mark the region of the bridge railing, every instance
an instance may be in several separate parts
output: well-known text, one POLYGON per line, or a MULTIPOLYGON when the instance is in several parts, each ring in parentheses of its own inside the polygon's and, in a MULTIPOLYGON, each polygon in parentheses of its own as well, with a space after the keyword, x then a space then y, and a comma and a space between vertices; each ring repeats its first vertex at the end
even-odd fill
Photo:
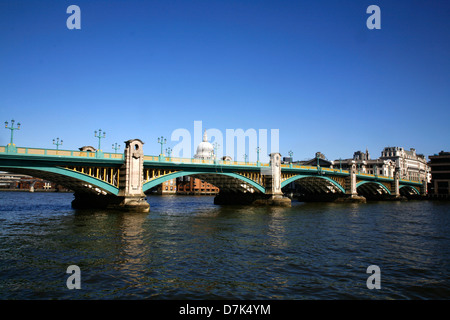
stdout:
MULTIPOLYGON (((281 167, 284 168, 292 168, 297 169, 310 170, 317 171, 318 169, 318 167, 316 166, 309 166, 293 164, 282 164, 281 167)), ((319 169, 320 171, 325 172, 329 172, 336 173, 338 172, 343 173, 347 173, 348 175, 349 171, 347 170, 345 170, 333 168, 327 168, 319 167, 319 169)))
POLYGON ((223 160, 205 159, 187 158, 171 157, 149 156, 144 156, 144 161, 166 162, 173 163, 181 163, 186 164, 190 163, 197 164, 205 164, 226 165, 249 166, 254 166, 267 167, 270 165, 267 163, 258 163, 254 162, 232 161, 223 160))
MULTIPOLYGON (((109 159, 123 159, 123 154, 119 153, 112 153, 102 152, 100 157, 97 152, 53 149, 22 147, 17 147, 14 154, 25 155, 68 157, 100 158, 109 159)), ((217 160, 171 157, 149 156, 144 156, 144 161, 170 162, 171 163, 184 163, 207 164, 232 165, 245 166, 255 166, 268 167, 269 163, 262 163, 238 161, 217 160)), ((6 146, 0 146, 0 153, 7 153, 6 146)))
MULTIPOLYGON (((21 147, 17 147, 15 154, 26 155, 36 155, 53 156, 76 157, 81 157, 96 158, 98 153, 94 152, 85 151, 63 150, 49 149, 37 148, 21 147)), ((123 154, 107 153, 102 153, 102 158, 113 159, 123 159, 123 154)), ((6 153, 7 151, 5 146, 0 146, 0 153, 6 153)))
MULTIPOLYGON (((149 161, 177 163, 211 164, 216 165, 231 165, 242 166, 265 167, 270 167, 269 163, 246 162, 240 161, 214 160, 204 159, 186 158, 151 156, 144 156, 144 160, 149 161)), ((85 151, 63 150, 36 148, 22 147, 17 147, 15 153, 23 155, 39 155, 61 157, 69 157, 100 158, 96 152, 85 151)), ((315 171, 318 171, 318 167, 314 166, 306 166, 295 164, 282 164, 281 168, 291 168, 315 171)), ((109 153, 101 153, 101 158, 106 159, 123 159, 123 153, 109 153)), ((339 173, 337 172, 349 174, 349 170, 343 170, 335 168, 320 168, 321 172, 339 173)), ((357 172, 357 175, 362 176, 373 177, 392 180, 393 177, 357 172)), ((421 184, 421 182, 419 181, 404 179, 400 179, 401 182, 408 183, 421 184)), ((0 153, 7 153, 7 150, 5 146, 0 146, 0 153)))
POLYGON ((421 183, 420 181, 412 180, 404 179, 400 179, 400 182, 413 183, 417 184, 421 184, 421 183))

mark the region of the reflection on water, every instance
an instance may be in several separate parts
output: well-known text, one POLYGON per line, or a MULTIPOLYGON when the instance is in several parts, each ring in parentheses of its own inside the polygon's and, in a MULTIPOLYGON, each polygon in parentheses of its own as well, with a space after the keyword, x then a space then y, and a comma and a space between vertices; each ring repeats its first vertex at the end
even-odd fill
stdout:
POLYGON ((427 202, 377 202, 364 204, 294 203, 292 208, 240 207, 214 206, 212 197, 150 196, 151 212, 147 214, 104 211, 75 211, 70 208, 71 194, 45 193, 0 193, 0 299, 273 299, 413 299, 420 298, 447 299, 450 295, 450 235, 450 204, 427 202), (73 263, 81 268, 81 290, 68 290, 66 286, 66 268, 73 263), (381 290, 368 290, 366 268, 371 264, 379 265, 382 275, 381 290))

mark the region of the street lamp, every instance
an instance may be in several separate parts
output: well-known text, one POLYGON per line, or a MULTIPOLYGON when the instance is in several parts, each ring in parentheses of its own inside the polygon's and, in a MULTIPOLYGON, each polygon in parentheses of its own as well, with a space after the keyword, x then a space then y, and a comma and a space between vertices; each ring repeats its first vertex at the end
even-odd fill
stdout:
POLYGON ((219 144, 216 142, 215 141, 213 145, 214 147, 214 158, 216 161, 217 157, 218 152, 217 152, 220 145, 221 144, 219 144))
POLYGON ((244 154, 244 159, 246 164, 247 163, 248 155, 246 154, 244 154))
POLYGON ((162 136, 160 137, 158 137, 158 143, 161 144, 161 152, 160 156, 164 155, 163 154, 163 144, 166 144, 167 142, 167 140, 162 136))
POLYGON ((291 149, 288 153, 291 159, 292 162, 293 151, 291 149))
POLYGON ((316 153, 317 165, 317 170, 318 174, 322 174, 322 171, 320 165, 320 154, 318 153, 316 153))
POLYGON ((64 144, 63 143, 63 140, 60 141, 59 138, 59 136, 56 140, 56 142, 54 138, 53 140, 53 144, 56 145, 56 150, 58 150, 60 145, 64 144))
POLYGON ((100 128, 97 136, 97 131, 94 132, 96 138, 97 137, 99 139, 98 150, 96 151, 101 151, 101 139, 106 137, 105 136, 106 132, 105 133, 104 131, 102 136, 102 131, 100 128))
POLYGON ((117 150, 120 149, 120 144, 119 146, 116 142, 115 144, 112 144, 112 149, 116 150, 115 151, 114 153, 117 153, 117 150))
POLYGON ((259 147, 256 148, 257 154, 257 163, 261 162, 260 161, 259 155, 260 155, 261 148, 259 147))
POLYGON ((171 156, 172 150, 169 146, 167 149, 166 147, 166 154, 167 152, 169 159, 171 156))
POLYGON ((5 121, 5 127, 6 129, 10 129, 11 131, 10 145, 12 146, 14 145, 13 142, 13 134, 14 130, 20 130, 20 125, 22 124, 18 123, 17 124, 17 128, 14 128, 14 126, 15 120, 11 120, 11 127, 8 127, 8 123, 9 122, 5 121))

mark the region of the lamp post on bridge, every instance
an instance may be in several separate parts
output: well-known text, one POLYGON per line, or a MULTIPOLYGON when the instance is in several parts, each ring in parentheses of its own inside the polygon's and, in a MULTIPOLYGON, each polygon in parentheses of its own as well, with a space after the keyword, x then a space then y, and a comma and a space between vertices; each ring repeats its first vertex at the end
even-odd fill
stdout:
POLYGON ((103 158, 103 153, 101 149, 101 139, 105 138, 106 131, 105 133, 104 131, 102 136, 102 131, 100 128, 97 135, 97 131, 94 131, 94 136, 99 139, 98 146, 98 148, 96 152, 96 157, 99 158, 103 158))
POLYGON ((321 174, 322 170, 321 172, 320 163, 320 155, 318 151, 316 154, 317 166, 317 170, 318 174, 321 174))
POLYGON ((106 132, 105 133, 104 131, 102 136, 102 131, 100 128, 97 135, 97 131, 94 131, 94 135, 99 139, 98 147, 97 151, 101 151, 101 139, 106 137, 105 136, 106 132))
POLYGON ((5 128, 11 130, 11 133, 10 144, 7 145, 6 150, 8 152, 16 152, 17 150, 13 142, 13 136, 14 130, 20 130, 20 123, 17 123, 17 127, 15 129, 14 126, 15 120, 11 120, 11 125, 12 126, 8 127, 8 121, 5 121, 5 128))
POLYGON ((60 137, 56 138, 56 142, 54 138, 53 140, 53 144, 56 145, 56 150, 58 150, 60 145, 64 144, 63 143, 63 142, 62 138, 60 142, 59 138, 60 137))
POLYGON ((244 159, 246 164, 247 164, 248 156, 247 154, 244 154, 244 159))
POLYGON ((166 139, 162 136, 160 137, 158 137, 158 143, 161 144, 161 152, 159 156, 159 160, 163 160, 164 158, 163 149, 163 145, 167 143, 167 139, 166 139))
POLYGON ((120 144, 119 146, 116 142, 115 144, 112 144, 112 148, 115 152, 114 153, 116 154, 118 149, 120 149, 120 144))
POLYGON ((217 160, 217 156, 218 152, 217 151, 220 145, 221 144, 219 144, 216 142, 215 141, 213 145, 214 147, 214 161, 216 164, 217 160))
POLYGON ((260 166, 260 153, 261 149, 259 146, 256 148, 257 156, 257 166, 260 166))
POLYGON ((293 151, 292 150, 288 151, 288 152, 290 159, 290 161, 289 166, 292 167, 293 157, 293 151))
POLYGON ((166 147, 166 152, 168 155, 169 160, 171 157, 172 150, 169 146, 167 149, 166 147))

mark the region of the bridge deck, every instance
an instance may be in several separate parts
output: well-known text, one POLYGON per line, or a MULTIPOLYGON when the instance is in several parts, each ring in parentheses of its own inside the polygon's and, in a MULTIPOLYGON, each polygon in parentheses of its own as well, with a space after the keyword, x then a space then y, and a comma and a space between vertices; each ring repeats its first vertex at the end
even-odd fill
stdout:
MULTIPOLYGON (((0 146, 0 155, 3 165, 11 166, 33 160, 34 166, 44 165, 78 165, 107 166, 113 168, 117 168, 121 166, 125 155, 118 153, 100 153, 84 151, 47 149, 37 148, 17 147, 15 153, 7 152, 6 146, 0 146)), ((221 170, 229 171, 236 170, 253 172, 258 171, 262 172, 270 167, 270 163, 264 163, 218 160, 208 160, 189 158, 185 158, 150 156, 144 156, 144 168, 164 168, 184 170, 200 169, 206 173, 221 170)), ((306 166, 294 164, 281 164, 281 173, 338 176, 344 177, 350 175, 350 171, 333 168, 327 168, 312 166, 306 166)), ((357 178, 361 180, 390 181, 394 181, 393 177, 390 177, 357 172, 357 178)), ((405 180, 401 178, 400 183, 408 185, 414 185, 418 186, 423 184, 419 181, 405 180)))

